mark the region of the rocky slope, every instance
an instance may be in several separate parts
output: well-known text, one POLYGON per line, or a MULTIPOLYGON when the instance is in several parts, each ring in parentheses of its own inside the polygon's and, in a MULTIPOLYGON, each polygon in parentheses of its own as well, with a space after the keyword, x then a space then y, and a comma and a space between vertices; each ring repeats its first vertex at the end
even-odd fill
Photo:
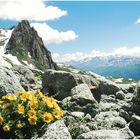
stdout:
MULTIPOLYGON (((11 39, 10 39, 7 47, 8 53, 16 54, 19 60, 18 52, 24 51, 23 52, 22 56, 28 56, 28 52, 30 52, 31 58, 29 64, 32 60, 33 64, 34 64, 36 54, 34 49, 37 49, 39 54, 37 54, 38 58, 37 60, 38 62, 42 61, 46 67, 52 68, 51 70, 46 69, 45 73, 39 70, 31 68, 28 64, 27 66, 23 65, 24 59, 17 63, 13 60, 13 55, 11 61, 9 54, 0 56, 0 96, 19 91, 27 91, 36 89, 41 88, 44 93, 49 96, 56 98, 64 113, 64 117, 62 119, 55 122, 50 125, 45 129, 40 129, 38 134, 34 135, 33 139, 39 138, 52 139, 75 139, 73 138, 82 139, 136 139, 140 138, 140 81, 136 84, 132 83, 126 84, 118 84, 101 76, 94 73, 88 73, 80 71, 76 69, 70 68, 66 66, 59 66, 61 70, 54 70, 56 64, 52 62, 52 66, 49 67, 48 60, 44 59, 43 55, 47 50, 42 49, 40 45, 41 43, 43 46, 41 39, 37 37, 37 33, 33 33, 34 29, 30 28, 30 27, 26 21, 21 22, 16 29, 13 31, 11 39), (32 45, 32 40, 35 44, 36 45, 32 45), (32 34, 34 34, 34 39, 32 34), (16 50, 16 53, 13 52, 16 50), (30 45, 27 43, 31 43, 30 45)), ((5 43, 5 40, 2 45, 2 47, 5 43)))
POLYGON ((50 70, 46 71, 44 75, 42 84, 44 93, 55 96, 61 106, 65 112, 64 121, 72 137, 78 139, 111 139, 115 138, 120 139, 128 139, 139 138, 140 134, 140 129, 139 122, 140 124, 139 109, 140 109, 139 102, 139 93, 140 85, 126 84, 117 84, 103 77, 93 73, 83 73, 80 71, 69 69, 69 72, 64 71, 60 71, 50 70))

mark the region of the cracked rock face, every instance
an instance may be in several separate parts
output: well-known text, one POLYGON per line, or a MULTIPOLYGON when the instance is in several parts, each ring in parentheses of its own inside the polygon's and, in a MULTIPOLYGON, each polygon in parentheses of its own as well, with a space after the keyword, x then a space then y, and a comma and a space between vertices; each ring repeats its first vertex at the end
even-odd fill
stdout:
POLYGON ((44 70, 48 68, 52 69, 56 69, 57 67, 57 65, 53 62, 50 51, 47 50, 47 47, 46 49, 42 40, 38 35, 37 31, 32 27, 30 25, 28 21, 24 20, 20 22, 16 28, 14 29, 7 45, 7 53, 11 53, 12 55, 17 56, 17 57, 21 62, 26 61, 30 64, 32 64, 39 69, 44 70))

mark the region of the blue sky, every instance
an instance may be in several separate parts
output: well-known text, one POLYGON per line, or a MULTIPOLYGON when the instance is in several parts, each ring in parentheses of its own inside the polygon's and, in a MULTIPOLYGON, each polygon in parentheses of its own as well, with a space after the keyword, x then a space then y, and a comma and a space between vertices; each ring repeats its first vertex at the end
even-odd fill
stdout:
POLYGON ((64 43, 57 46, 51 45, 49 47, 52 51, 57 52, 65 52, 86 51, 90 51, 94 49, 102 51, 111 50, 118 47, 125 46, 132 47, 136 46, 140 46, 140 26, 139 24, 135 24, 136 20, 140 17, 140 2, 55 2, 53 5, 58 6, 62 9, 66 9, 68 12, 68 16, 62 17, 59 21, 53 22, 49 22, 49 25, 60 29, 63 30, 69 29, 69 28, 74 30, 79 36, 75 41, 69 42, 64 43))
MULTIPOLYGON (((61 55, 68 53, 77 53, 75 52, 89 53, 93 50, 97 50, 103 52, 110 52, 114 49, 119 48, 124 46, 128 48, 128 49, 132 49, 140 46, 140 24, 136 24, 136 22, 140 17, 140 2, 103 2, 99 1, 99 2, 92 1, 88 2, 84 1, 74 1, 70 2, 66 1, 56 1, 54 2, 50 1, 48 2, 44 2, 44 4, 53 6, 58 7, 63 10, 67 11, 67 15, 63 16, 56 20, 51 20, 43 21, 52 28, 59 30, 57 31, 62 31, 73 30, 79 37, 71 40, 73 41, 69 41, 63 42, 58 44, 54 43, 47 44, 46 47, 53 53, 57 53, 61 55)), ((12 20, 0 20, 0 27, 10 27, 17 24, 17 21, 12 20)))

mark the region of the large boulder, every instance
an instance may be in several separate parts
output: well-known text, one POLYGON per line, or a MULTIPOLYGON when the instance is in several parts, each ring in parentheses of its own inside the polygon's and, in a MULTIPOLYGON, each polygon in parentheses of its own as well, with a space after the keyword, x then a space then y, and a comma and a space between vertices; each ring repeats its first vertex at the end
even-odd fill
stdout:
POLYGON ((139 135, 140 137, 140 116, 134 115, 133 114, 131 119, 133 120, 131 121, 129 126, 132 131, 133 131, 136 136, 139 135))
POLYGON ((125 129, 117 130, 98 130, 92 131, 85 133, 82 134, 77 137, 77 139, 130 139, 134 138, 134 134, 128 129, 124 128, 125 129))
POLYGON ((59 100, 61 100, 69 96, 71 96, 71 89, 79 84, 84 83, 86 83, 87 84, 89 88, 97 87, 98 85, 98 81, 94 78, 91 76, 87 75, 79 74, 63 71, 47 70, 44 75, 43 78, 42 87, 43 85, 43 92, 48 93, 48 91, 50 95, 52 95, 56 94, 56 98, 59 100))
POLYGON ((124 128, 126 126, 126 122, 125 119, 124 119, 121 117, 120 117, 118 112, 116 111, 108 111, 106 112, 101 112, 95 116, 95 120, 97 123, 99 129, 109 129, 107 130, 113 129, 117 129, 124 128))
POLYGON ((122 88, 114 82, 105 78, 105 77, 98 75, 94 73, 90 72, 90 75, 94 78, 98 80, 100 82, 99 87, 99 92, 101 92, 101 94, 106 94, 107 95, 114 94, 120 90, 122 88))
POLYGON ((123 91, 118 91, 116 94, 116 98, 122 100, 126 99, 125 98, 125 95, 123 91))
POLYGON ((24 89, 20 84, 19 80, 12 70, 8 68, 2 67, 0 67, 0 96, 7 95, 5 94, 11 93, 15 93, 19 91, 24 91, 24 89))
POLYGON ((37 139, 35 138, 48 139, 71 139, 71 136, 65 124, 64 125, 64 121, 62 119, 60 120, 59 120, 49 125, 46 129, 45 133, 44 134, 40 136, 37 135, 33 138, 37 139))
POLYGON ((87 84, 81 84, 77 86, 73 88, 72 87, 71 93, 72 97, 71 95, 71 101, 73 105, 75 104, 75 106, 72 107, 73 110, 85 112, 86 114, 89 113, 92 117, 96 115, 98 111, 99 105, 98 107, 98 103, 93 96, 87 84))
POLYGON ((88 103, 89 102, 93 102, 94 103, 95 102, 96 104, 96 101, 93 96, 87 84, 80 84, 75 87, 71 89, 71 92, 72 98, 78 100, 82 102, 82 101, 88 103))
POLYGON ((80 84, 75 87, 71 89, 71 97, 68 97, 62 100, 62 108, 71 112, 76 111, 84 112, 85 114, 89 114, 93 117, 98 113, 99 109, 98 103, 93 96, 87 84, 80 84))
POLYGON ((99 88, 101 93, 104 94, 108 95, 113 94, 114 94, 120 90, 121 88, 115 83, 109 80, 105 79, 100 79, 100 83, 99 88))
POLYGON ((140 81, 139 81, 136 87, 133 99, 132 100, 133 103, 132 107, 133 111, 135 114, 140 116, 140 81))
POLYGON ((26 91, 33 90, 40 88, 41 88, 41 83, 39 83, 39 82, 32 71, 27 67, 22 65, 14 65, 12 68, 13 72, 15 73, 18 78, 21 85, 26 91))

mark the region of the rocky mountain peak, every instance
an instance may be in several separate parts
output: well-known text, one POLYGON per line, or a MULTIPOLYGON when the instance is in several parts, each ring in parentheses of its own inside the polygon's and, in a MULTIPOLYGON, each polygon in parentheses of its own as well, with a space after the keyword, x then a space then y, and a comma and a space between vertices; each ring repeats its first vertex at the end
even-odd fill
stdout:
POLYGON ((57 67, 57 65, 53 62, 50 51, 48 51, 44 44, 42 40, 39 36, 37 32, 34 28, 30 26, 30 24, 27 20, 23 20, 17 25, 19 26, 15 27, 12 33, 11 38, 10 38, 6 48, 7 53, 11 53, 12 55, 17 56, 17 57, 21 63, 28 64, 30 65, 31 64, 38 68, 39 69, 44 70, 49 68, 50 69, 56 69, 57 67))
POLYGON ((28 20, 23 20, 18 24, 18 28, 20 28, 24 30, 25 29, 30 28, 30 24, 28 20))

